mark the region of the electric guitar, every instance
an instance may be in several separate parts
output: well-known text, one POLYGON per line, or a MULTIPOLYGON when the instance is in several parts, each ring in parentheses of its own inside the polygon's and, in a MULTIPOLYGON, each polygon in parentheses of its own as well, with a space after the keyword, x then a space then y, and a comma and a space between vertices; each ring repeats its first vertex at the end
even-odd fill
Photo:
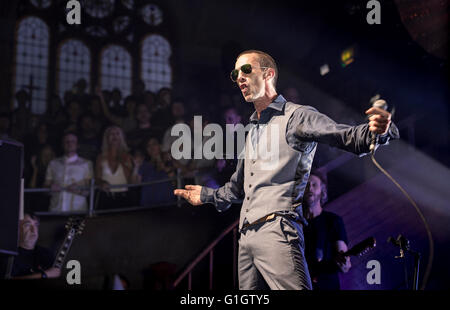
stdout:
POLYGON ((365 254, 376 246, 376 239, 373 237, 369 237, 358 243, 349 250, 346 252, 342 254, 345 256, 361 256, 365 254))
POLYGON ((85 218, 75 217, 76 218, 71 217, 68 221, 65 226, 67 233, 63 242, 56 256, 53 266, 55 268, 61 269, 62 266, 66 258, 74 239, 76 235, 81 235, 83 231, 85 224, 85 218))
MULTIPOLYGON (((350 249, 344 253, 341 254, 345 257, 352 256, 357 256, 359 257, 365 254, 375 247, 376 247, 376 239, 373 237, 369 237, 358 243, 350 249)), ((317 283, 318 281, 318 276, 313 274, 311 274, 311 278, 313 283, 317 283)))

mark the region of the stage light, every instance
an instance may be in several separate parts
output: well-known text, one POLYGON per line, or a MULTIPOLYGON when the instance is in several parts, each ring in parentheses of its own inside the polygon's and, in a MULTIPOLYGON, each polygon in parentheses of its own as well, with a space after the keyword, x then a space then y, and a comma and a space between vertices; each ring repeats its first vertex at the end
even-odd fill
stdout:
POLYGON ((321 76, 323 76, 327 74, 328 72, 329 74, 330 69, 328 65, 329 64, 325 64, 320 67, 320 72, 321 76))
POLYGON ((341 53, 341 63, 342 67, 345 67, 352 63, 354 60, 355 52, 354 47, 349 47, 351 48, 348 48, 341 53))

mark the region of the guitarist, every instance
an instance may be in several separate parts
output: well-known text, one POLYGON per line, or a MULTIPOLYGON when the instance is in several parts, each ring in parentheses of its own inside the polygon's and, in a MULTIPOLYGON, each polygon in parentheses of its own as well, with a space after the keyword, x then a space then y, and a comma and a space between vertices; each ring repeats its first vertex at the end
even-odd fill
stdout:
POLYGON ((327 200, 327 179, 326 174, 319 170, 312 170, 309 179, 304 196, 304 216, 309 223, 305 228, 305 254, 312 280, 313 289, 322 290, 340 290, 339 272, 347 273, 351 267, 350 257, 341 254, 348 250, 347 243, 347 236, 344 224, 342 218, 336 214, 323 210, 323 206, 327 200))
POLYGON ((53 278, 58 278, 61 273, 61 269, 52 267, 54 258, 50 251, 43 247, 36 245, 39 235, 39 220, 35 215, 25 214, 23 219, 20 221, 18 257, 15 257, 11 275, 13 279, 30 279, 53 278))

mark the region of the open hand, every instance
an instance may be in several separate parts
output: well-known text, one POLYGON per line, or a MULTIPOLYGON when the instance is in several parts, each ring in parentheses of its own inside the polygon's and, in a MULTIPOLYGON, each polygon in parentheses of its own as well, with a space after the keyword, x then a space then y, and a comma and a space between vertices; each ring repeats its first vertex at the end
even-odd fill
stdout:
POLYGON ((174 195, 179 196, 185 199, 191 204, 195 206, 203 204, 202 203, 200 197, 202 186, 196 185, 187 185, 186 184, 185 189, 178 189, 174 190, 174 195))

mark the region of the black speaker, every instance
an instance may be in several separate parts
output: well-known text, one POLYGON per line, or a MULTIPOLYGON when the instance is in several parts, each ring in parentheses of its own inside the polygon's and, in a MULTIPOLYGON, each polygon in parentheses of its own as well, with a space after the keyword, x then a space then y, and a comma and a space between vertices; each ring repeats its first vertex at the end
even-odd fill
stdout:
POLYGON ((17 255, 18 247, 19 216, 20 208, 20 201, 21 181, 23 174, 23 145, 19 142, 11 140, 0 140, 0 254, 13 255, 17 255))

